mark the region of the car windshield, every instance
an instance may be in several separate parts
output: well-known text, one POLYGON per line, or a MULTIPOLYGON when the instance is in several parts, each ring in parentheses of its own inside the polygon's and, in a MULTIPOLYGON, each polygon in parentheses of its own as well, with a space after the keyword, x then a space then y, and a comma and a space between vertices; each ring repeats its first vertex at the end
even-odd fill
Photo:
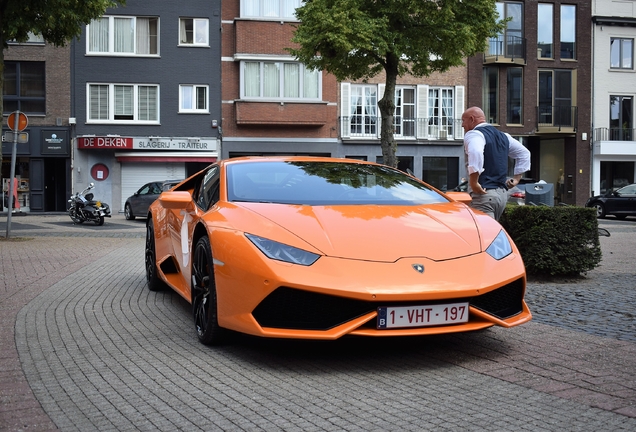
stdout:
POLYGON ((431 188, 400 171, 384 166, 341 162, 292 161, 262 161, 230 164, 227 168, 228 201, 313 205, 347 205, 351 204, 400 205, 415 205, 448 202, 446 198, 431 188))

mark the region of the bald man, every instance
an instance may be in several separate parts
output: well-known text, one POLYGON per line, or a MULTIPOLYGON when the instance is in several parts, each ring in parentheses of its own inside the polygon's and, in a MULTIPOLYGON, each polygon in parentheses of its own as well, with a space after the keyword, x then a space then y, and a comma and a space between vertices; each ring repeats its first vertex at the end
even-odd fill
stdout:
POLYGON ((464 147, 466 159, 466 166, 469 177, 469 189, 472 199, 471 206, 487 214, 497 220, 501 217, 507 202, 507 190, 517 185, 524 173, 530 169, 530 152, 520 142, 509 135, 498 130, 486 122, 484 112, 478 107, 470 107, 462 114, 462 126, 464 130, 464 147), (508 158, 515 159, 514 176, 508 180, 508 158))

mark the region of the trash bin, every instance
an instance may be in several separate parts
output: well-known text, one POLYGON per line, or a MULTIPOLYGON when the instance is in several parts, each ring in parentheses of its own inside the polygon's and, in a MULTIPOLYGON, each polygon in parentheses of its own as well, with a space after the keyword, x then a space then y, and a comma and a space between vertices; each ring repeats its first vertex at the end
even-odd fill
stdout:
POLYGON ((525 193, 525 201, 526 205, 541 205, 554 206, 554 184, 548 183, 532 183, 526 184, 525 193))

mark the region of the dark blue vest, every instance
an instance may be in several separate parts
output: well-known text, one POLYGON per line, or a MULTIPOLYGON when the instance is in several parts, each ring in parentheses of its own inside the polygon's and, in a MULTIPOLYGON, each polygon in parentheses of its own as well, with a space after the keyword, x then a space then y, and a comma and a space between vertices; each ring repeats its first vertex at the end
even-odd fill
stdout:
POLYGON ((486 142, 484 150, 484 170, 479 177, 479 183, 485 189, 492 189, 500 187, 506 187, 508 167, 509 142, 507 136, 502 132, 490 125, 485 125, 475 129, 483 133, 486 142))

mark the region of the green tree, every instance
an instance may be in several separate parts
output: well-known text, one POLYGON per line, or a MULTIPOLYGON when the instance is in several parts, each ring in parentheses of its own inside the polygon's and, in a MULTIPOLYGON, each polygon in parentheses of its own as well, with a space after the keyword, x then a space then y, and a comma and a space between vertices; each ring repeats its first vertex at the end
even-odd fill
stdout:
MULTIPOLYGON (((90 21, 103 15, 107 8, 125 5, 125 0, 0 0, 0 118, 2 118, 4 79, 4 49, 8 48, 7 41, 25 42, 28 38, 30 33, 43 36, 45 41, 56 46, 63 46, 81 33, 84 25, 89 24, 90 21)), ((0 151, 0 164, 2 161, 2 156, 0 151)))
POLYGON ((464 59, 486 49, 487 39, 502 31, 505 24, 498 19, 494 0, 307 0, 295 11, 300 23, 296 27, 292 41, 298 46, 287 50, 309 68, 324 70, 334 75, 339 81, 368 79, 384 71, 386 76, 384 97, 378 102, 381 115, 381 146, 385 164, 396 167, 397 162, 393 120, 395 108, 394 96, 397 78, 408 73, 417 77, 428 76, 434 72, 443 72, 453 67, 462 65, 464 59))

